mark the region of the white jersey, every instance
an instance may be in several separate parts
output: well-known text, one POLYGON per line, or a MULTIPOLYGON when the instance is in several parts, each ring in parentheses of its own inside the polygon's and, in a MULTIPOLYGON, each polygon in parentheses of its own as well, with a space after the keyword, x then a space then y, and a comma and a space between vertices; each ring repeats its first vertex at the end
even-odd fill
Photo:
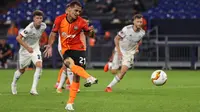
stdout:
MULTIPOLYGON (((42 26, 38 29, 35 28, 33 22, 31 22, 25 29, 20 32, 20 36, 21 35, 23 36, 23 40, 29 47, 33 48, 34 51, 38 51, 40 49, 39 42, 42 34, 46 28, 46 24, 42 22, 41 25, 42 26)), ((20 48, 19 52, 22 53, 28 53, 28 51, 22 46, 20 46, 20 48)))
POLYGON ((127 25, 129 26, 125 26, 122 30, 118 32, 118 34, 121 38, 119 42, 119 46, 122 53, 125 54, 129 53, 131 54, 135 54, 136 45, 137 45, 140 40, 144 37, 145 33, 145 32, 142 28, 139 32, 135 32, 133 29, 133 25, 127 25))

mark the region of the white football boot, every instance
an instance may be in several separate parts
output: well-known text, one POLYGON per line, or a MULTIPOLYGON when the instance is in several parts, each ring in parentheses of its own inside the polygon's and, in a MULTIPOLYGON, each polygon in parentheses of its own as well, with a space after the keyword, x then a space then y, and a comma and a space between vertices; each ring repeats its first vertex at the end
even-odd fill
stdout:
POLYGON ((98 83, 98 79, 95 78, 91 76, 92 77, 87 78, 85 84, 84 85, 85 87, 89 87, 93 84, 97 84, 98 83))
POLYGON ((70 111, 74 111, 73 104, 67 104, 65 108, 66 110, 70 111))
POLYGON ((31 90, 30 93, 32 95, 39 95, 37 91, 35 90, 31 90))

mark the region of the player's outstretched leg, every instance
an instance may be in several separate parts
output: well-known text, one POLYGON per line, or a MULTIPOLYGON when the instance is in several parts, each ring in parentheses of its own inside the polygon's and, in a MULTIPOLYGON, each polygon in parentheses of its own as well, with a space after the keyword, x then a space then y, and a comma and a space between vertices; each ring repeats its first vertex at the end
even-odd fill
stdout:
POLYGON ((125 75, 127 70, 128 70, 128 67, 124 65, 122 65, 120 72, 116 75, 107 87, 106 86, 105 92, 112 92, 112 87, 118 83, 119 82, 121 81, 119 80, 122 80, 124 76, 125 75))
POLYGON ((72 60, 69 56, 68 58, 64 60, 64 64, 65 66, 70 68, 70 69, 73 73, 78 75, 79 76, 84 78, 85 80, 86 78, 86 83, 84 85, 85 87, 89 87, 93 84, 97 84, 98 82, 98 80, 92 76, 87 73, 83 68, 77 65, 75 65, 73 59, 72 60))
POLYGON ((42 63, 43 62, 39 61, 38 62, 37 61, 35 65, 36 67, 35 72, 33 78, 33 82, 32 87, 30 93, 32 95, 38 95, 37 88, 38 82, 40 78, 42 71, 42 63))
POLYGON ((17 82, 22 74, 25 72, 25 69, 18 69, 20 70, 16 70, 14 74, 13 80, 11 84, 11 91, 13 95, 16 95, 17 93, 17 82))
POLYGON ((58 86, 60 81, 61 75, 64 69, 63 68, 62 66, 61 69, 59 71, 57 81, 54 87, 56 90, 58 86))

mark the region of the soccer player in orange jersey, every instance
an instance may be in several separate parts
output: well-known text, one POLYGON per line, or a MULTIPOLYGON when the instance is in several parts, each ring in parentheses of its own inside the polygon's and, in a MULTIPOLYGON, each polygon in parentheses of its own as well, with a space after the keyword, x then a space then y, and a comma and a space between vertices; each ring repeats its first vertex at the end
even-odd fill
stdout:
POLYGON ((79 16, 82 10, 82 7, 80 3, 76 1, 74 1, 69 4, 69 11, 65 14, 59 16, 55 19, 52 31, 50 34, 49 41, 44 52, 44 56, 47 57, 51 57, 52 55, 52 46, 55 40, 56 34, 58 31, 60 37, 61 45, 62 50, 61 51, 62 54, 64 59, 63 62, 63 67, 69 68, 74 74, 73 81, 70 88, 69 100, 68 101, 65 108, 67 110, 74 110, 73 108, 73 104, 80 85, 80 77, 82 77, 86 79, 86 83, 84 85, 85 87, 89 87, 93 84, 95 84, 99 81, 97 79, 87 73, 84 69, 86 62, 85 54, 85 50, 83 42, 81 40, 80 35, 82 31, 87 32, 89 37, 93 37, 94 36, 94 32, 93 27, 88 27, 87 23, 84 20, 84 19, 79 16))
MULTIPOLYGON (((67 73, 68 74, 64 74, 65 72, 63 67, 62 67, 59 72, 58 75, 57 81, 54 87, 58 90, 56 90, 57 92, 58 93, 62 93, 62 89, 65 81, 66 79, 66 89, 69 89, 70 87, 71 82, 72 84, 73 78, 73 71, 72 73, 70 69, 66 69, 68 70, 67 73)), ((83 44, 86 52, 86 37, 84 33, 85 32, 81 32, 80 37, 81 37, 81 41, 83 42, 83 44)), ((88 24, 89 26, 89 21, 87 16, 83 16, 82 18, 84 18, 84 19, 88 24)), ((61 50, 59 46, 58 48, 59 52, 61 50)), ((77 91, 80 92, 80 89, 77 91)), ((62 55, 61 56, 62 58, 62 55)))

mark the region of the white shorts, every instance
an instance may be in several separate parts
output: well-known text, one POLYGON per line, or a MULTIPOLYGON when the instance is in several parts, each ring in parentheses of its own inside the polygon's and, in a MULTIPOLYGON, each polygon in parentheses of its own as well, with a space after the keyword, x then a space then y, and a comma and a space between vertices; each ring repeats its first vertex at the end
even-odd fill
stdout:
POLYGON ((34 51, 32 54, 28 53, 20 53, 19 51, 19 68, 22 69, 30 65, 31 61, 35 64, 37 63, 35 62, 41 61, 42 63, 42 59, 41 52, 39 51, 34 51))
POLYGON ((134 61, 134 55, 132 54, 123 54, 122 59, 119 59, 118 56, 118 52, 114 51, 114 54, 112 64, 112 68, 110 69, 120 69, 118 68, 122 65, 128 66, 126 67, 130 68, 134 61))

